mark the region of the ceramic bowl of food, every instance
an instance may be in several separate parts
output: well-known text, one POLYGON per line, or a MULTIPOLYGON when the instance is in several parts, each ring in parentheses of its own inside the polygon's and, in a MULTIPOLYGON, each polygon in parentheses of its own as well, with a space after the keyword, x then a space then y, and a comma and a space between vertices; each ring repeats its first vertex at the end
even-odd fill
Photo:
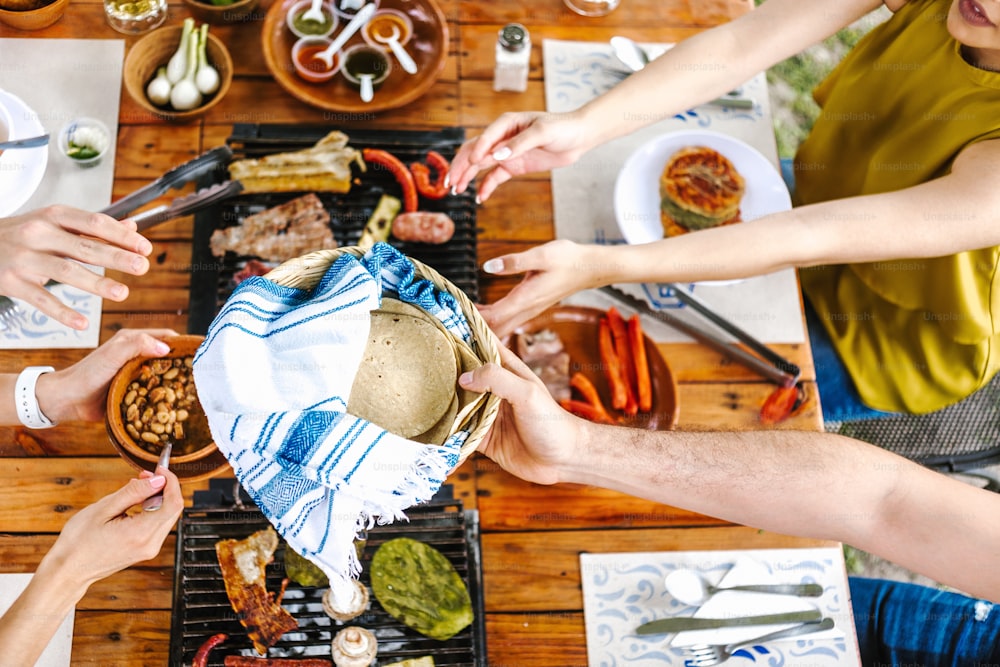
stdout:
POLYGON ((260 16, 255 12, 259 5, 259 0, 236 0, 228 4, 215 4, 208 0, 183 0, 184 4, 195 19, 201 22, 219 25, 223 24, 244 23, 254 21, 260 16))
POLYGON ((0 21, 12 27, 22 30, 37 30, 48 27, 58 21, 63 15, 70 0, 55 0, 48 2, 41 0, 1 0, 0 5, 0 21))
POLYGON ((204 337, 186 335, 165 339, 172 349, 166 356, 158 358, 136 358, 124 365, 111 381, 106 402, 106 428, 112 442, 121 455, 134 466, 147 469, 155 465, 166 442, 172 442, 171 467, 204 461, 219 453, 209 430, 206 414, 198 400, 193 377, 192 364, 194 355, 204 337))
MULTIPOLYGON (((160 75, 160 68, 165 67, 179 47, 183 30, 182 26, 168 26, 156 30, 138 40, 129 50, 124 63, 124 82, 129 95, 140 107, 162 119, 177 122, 188 122, 201 117, 220 102, 228 91, 232 81, 234 69, 231 57, 223 42, 209 31, 206 42, 206 57, 208 64, 215 68, 218 75, 218 86, 215 92, 201 94, 200 103, 192 108, 177 109, 171 102, 157 103, 150 98, 150 83, 160 75)), ((168 97, 172 97, 172 87, 168 97)))

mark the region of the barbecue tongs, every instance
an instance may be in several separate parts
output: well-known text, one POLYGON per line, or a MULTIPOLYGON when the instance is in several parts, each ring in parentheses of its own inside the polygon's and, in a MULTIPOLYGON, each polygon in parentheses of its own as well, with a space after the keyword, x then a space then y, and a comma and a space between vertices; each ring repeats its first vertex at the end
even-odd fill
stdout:
POLYGON ((732 344, 712 331, 694 325, 665 311, 652 309, 646 301, 611 286, 601 287, 600 291, 639 312, 661 321, 685 333, 783 387, 795 386, 800 376, 800 368, 776 353, 741 328, 716 313, 694 295, 674 283, 665 283, 679 300, 723 330, 732 335, 756 354, 752 354, 732 344))
POLYGON ((171 203, 155 207, 132 216, 129 214, 172 189, 178 189, 219 167, 228 163, 232 158, 232 152, 226 145, 212 149, 195 158, 172 169, 156 180, 115 202, 100 212, 118 219, 129 217, 136 222, 139 231, 144 231, 155 225, 177 217, 190 214, 235 195, 244 189, 239 181, 229 180, 201 189, 192 194, 174 199, 171 203))

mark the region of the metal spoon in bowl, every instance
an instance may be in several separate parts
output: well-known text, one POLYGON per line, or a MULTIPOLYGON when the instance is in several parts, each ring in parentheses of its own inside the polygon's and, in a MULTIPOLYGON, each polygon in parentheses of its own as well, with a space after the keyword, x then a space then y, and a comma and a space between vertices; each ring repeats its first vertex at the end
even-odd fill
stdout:
POLYGON ((694 570, 686 569, 680 569, 672 572, 664 579, 667 592, 673 597, 684 604, 693 605, 699 605, 705 602, 715 593, 725 591, 741 591, 800 596, 805 597, 817 597, 823 594, 823 588, 818 584, 767 584, 730 586, 722 587, 710 585, 700 573, 694 570))
POLYGON ((329 70, 333 67, 333 59, 338 50, 369 20, 376 9, 375 3, 369 3, 363 7, 343 29, 327 48, 322 51, 315 54, 314 58, 323 60, 329 70))
MULTIPOLYGON (((143 501, 142 506, 143 510, 148 511, 155 511, 161 508, 163 500, 163 493, 161 491, 143 501)), ((167 442, 162 449, 160 458, 157 465, 157 469, 161 467, 167 470, 172 450, 172 442, 167 442)))

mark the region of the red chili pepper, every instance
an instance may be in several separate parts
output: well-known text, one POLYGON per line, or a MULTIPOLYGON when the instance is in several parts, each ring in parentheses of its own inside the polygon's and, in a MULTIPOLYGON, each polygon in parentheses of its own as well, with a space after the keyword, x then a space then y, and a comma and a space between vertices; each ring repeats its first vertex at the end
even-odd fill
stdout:
POLYGON ((229 637, 225 634, 221 633, 209 637, 198 649, 192 661, 192 667, 206 667, 209 653, 217 646, 223 642, 229 637))
POLYGON ((769 425, 778 423, 792 415, 801 403, 800 388, 796 385, 776 388, 765 400, 762 406, 759 418, 761 423, 769 425))
POLYGON ((448 193, 448 189, 444 183, 450 165, 446 158, 432 150, 427 152, 427 165, 420 163, 411 163, 410 168, 416 187, 420 195, 426 198, 436 200, 444 198, 448 193), (430 170, 428 165, 436 171, 436 181, 432 184, 430 180, 430 170))
POLYGON ((418 208, 418 195, 413 176, 403 163, 389 152, 378 149, 365 148, 362 152, 363 160, 386 167, 392 174, 402 188, 404 212, 415 212, 418 208))

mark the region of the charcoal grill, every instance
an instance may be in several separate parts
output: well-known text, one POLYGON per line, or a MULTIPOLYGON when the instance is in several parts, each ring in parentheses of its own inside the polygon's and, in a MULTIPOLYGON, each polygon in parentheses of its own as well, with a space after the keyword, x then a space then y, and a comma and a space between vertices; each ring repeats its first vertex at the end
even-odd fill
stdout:
MULTIPOLYGON (((215 552, 216 541, 228 538, 242 539, 271 524, 242 491, 237 503, 230 491, 235 487, 235 480, 213 479, 209 492, 196 492, 194 506, 185 509, 178 525, 170 652, 170 665, 190 665, 196 650, 213 634, 224 633, 230 637, 210 654, 209 665, 222 666, 225 655, 257 655, 229 602, 215 552)), ((486 666, 485 630, 477 512, 463 509, 461 502, 448 497, 451 488, 446 485, 431 502, 407 510, 409 521, 372 528, 361 559, 364 567, 360 580, 370 588, 369 569, 371 558, 383 542, 398 537, 410 537, 435 547, 447 557, 469 589, 475 615, 475 622, 448 641, 430 640, 400 623, 383 610, 372 594, 370 610, 349 623, 370 629, 377 637, 379 651, 375 667, 430 654, 437 666, 478 667, 486 666)), ((330 642, 342 626, 325 614, 321 605, 324 588, 302 587, 290 581, 281 605, 297 619, 300 629, 285 634, 269 651, 268 657, 299 658, 313 657, 330 659, 330 642)), ((279 591, 284 575, 284 541, 267 569, 267 591, 279 591)))
MULTIPOLYGON (((285 202, 304 193, 255 193, 239 195, 195 214, 188 332, 203 335, 234 287, 233 276, 248 258, 229 252, 222 258, 213 257, 208 246, 212 231, 240 223, 245 217, 285 202)), ((435 269, 459 288, 474 302, 479 300, 475 194, 468 190, 462 194, 435 201, 420 199, 421 210, 446 212, 455 223, 455 234, 449 242, 439 245, 400 242, 394 239, 389 241, 404 253, 435 269)), ((317 193, 331 217, 331 229, 340 246, 356 245, 382 193, 400 197, 401 190, 388 170, 370 167, 366 173, 355 172, 359 180, 347 194, 317 193)), ((433 149, 451 160, 464 138, 463 128, 446 128, 437 131, 379 130, 345 129, 351 147, 385 149, 407 164, 425 160, 427 151, 433 149)), ((269 124, 237 124, 226 143, 234 152, 234 159, 257 158, 274 153, 308 148, 337 127, 269 124)), ((217 170, 198 185, 204 187, 227 177, 224 170, 217 170)))

